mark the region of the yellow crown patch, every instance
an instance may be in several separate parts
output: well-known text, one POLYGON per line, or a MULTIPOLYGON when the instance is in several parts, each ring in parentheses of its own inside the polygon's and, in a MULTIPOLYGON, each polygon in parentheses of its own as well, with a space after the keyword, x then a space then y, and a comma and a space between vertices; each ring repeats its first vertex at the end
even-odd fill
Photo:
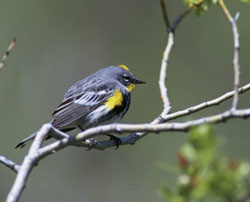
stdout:
POLYGON ((121 64, 118 66, 128 71, 130 71, 128 67, 126 65, 122 64, 121 64))

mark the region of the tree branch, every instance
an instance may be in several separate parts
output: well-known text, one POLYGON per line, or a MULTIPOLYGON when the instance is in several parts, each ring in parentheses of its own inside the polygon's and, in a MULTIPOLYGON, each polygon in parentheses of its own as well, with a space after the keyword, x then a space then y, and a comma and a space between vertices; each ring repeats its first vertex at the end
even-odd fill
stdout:
POLYGON ((45 137, 49 134, 51 128, 50 124, 44 124, 40 130, 38 131, 36 136, 32 144, 28 153, 25 157, 19 170, 17 174, 17 176, 11 189, 7 197, 6 202, 13 202, 18 201, 21 195, 23 190, 25 187, 26 182, 29 175, 34 166, 37 164, 39 155, 39 150, 45 137))
MULTIPOLYGON (((113 124, 101 126, 89 129, 74 136, 70 136, 63 139, 50 144, 42 148, 40 148, 45 137, 50 133, 52 128, 51 124, 44 124, 42 128, 38 131, 35 139, 32 144, 28 154, 25 158, 22 164, 19 169, 16 179, 8 195, 6 202, 11 202, 18 201, 25 186, 28 177, 33 167, 37 164, 39 160, 64 148, 67 146, 71 146, 91 138, 105 134, 110 133, 115 133, 120 134, 128 132, 153 132, 155 133, 171 131, 182 131, 186 132, 192 127, 207 123, 215 123, 224 122, 230 119, 235 118, 248 118, 250 115, 250 109, 246 109, 244 110, 233 110, 235 111, 228 110, 223 113, 186 122, 163 123, 159 124, 113 124)), ((128 136, 121 139, 121 145, 129 144, 133 144, 141 138, 142 136, 132 134, 128 136)), ((54 134, 58 130, 52 130, 54 134)), ((109 146, 105 144, 106 148, 109 146)))
POLYGON ((163 56, 161 64, 160 74, 158 83, 159 85, 161 96, 161 97, 163 104, 163 110, 161 114, 163 116, 168 114, 169 112, 170 114, 171 107, 167 92, 166 84, 165 83, 167 78, 166 77, 167 68, 169 59, 170 53, 174 45, 174 37, 173 33, 170 28, 171 26, 168 18, 166 6, 164 0, 160 0, 160 3, 163 17, 168 34, 168 40, 163 56))
POLYGON ((239 99, 239 95, 238 91, 240 80, 240 72, 239 57, 240 47, 239 34, 237 26, 237 22, 236 22, 239 16, 239 13, 237 13, 235 18, 233 18, 226 6, 223 0, 219 0, 220 8, 221 6, 222 10, 225 14, 228 20, 231 24, 232 25, 232 29, 234 41, 234 56, 233 60, 234 72, 234 87, 235 93, 233 98, 232 107, 231 109, 233 110, 237 109, 237 107, 239 99))
POLYGON ((169 99, 167 93, 167 89, 165 84, 167 67, 168 66, 168 62, 171 50, 174 45, 174 36, 172 32, 170 32, 168 36, 168 42, 165 50, 163 54, 163 57, 161 65, 160 74, 159 84, 161 96, 163 103, 163 110, 161 114, 162 118, 163 117, 169 113, 170 113, 171 107, 169 99))
MULTIPOLYGON (((164 117, 164 121, 168 121, 194 113, 212 106, 218 105, 223 102, 229 99, 235 95, 235 91, 230 91, 221 96, 209 101, 204 102, 194 106, 188 108, 174 113, 168 114, 168 115, 164 117)), ((249 90, 250 90, 250 83, 247 84, 238 89, 238 92, 241 94, 249 90)))
POLYGON ((172 26, 171 26, 168 18, 166 6, 164 0, 160 0, 160 3, 164 21, 168 32, 168 40, 163 56, 161 64, 160 74, 159 81, 158 80, 161 96, 161 97, 163 104, 163 110, 160 116, 164 119, 164 115, 165 116, 170 113, 171 109, 171 105, 168 97, 166 84, 165 83, 167 78, 166 75, 169 59, 171 51, 174 46, 174 32, 177 26, 181 21, 190 11, 190 9, 183 14, 178 17, 175 21, 172 28, 172 26))
POLYGON ((10 44, 2 58, 2 59, 0 63, 0 70, 3 68, 7 58, 10 53, 10 52, 14 47, 16 43, 16 38, 14 38, 10 44))
POLYGON ((168 16, 166 7, 165 2, 165 0, 160 0, 160 3, 163 17, 167 31, 168 32, 169 32, 169 28, 171 27, 168 16))
POLYGON ((172 25, 171 27, 171 31, 174 33, 177 28, 177 27, 181 21, 182 21, 185 16, 186 18, 186 14, 187 16, 192 10, 191 6, 190 8, 189 8, 182 14, 178 17, 176 19, 172 25))
MULTIPOLYGON (((250 115, 250 109, 246 109, 242 110, 237 110, 233 111, 229 110, 219 114, 185 122, 178 122, 155 124, 113 124, 95 127, 96 128, 91 128, 76 135, 72 137, 65 138, 59 141, 57 141, 40 149, 40 157, 42 158, 59 150, 69 145, 74 145, 74 143, 84 141, 87 139, 102 135, 109 133, 123 134, 129 132, 152 132, 157 133, 161 132, 178 131, 186 132, 192 127, 208 123, 217 123, 224 122, 230 119, 235 118, 248 118, 250 115)), ((125 139, 121 138, 121 145, 132 144, 142 138, 139 136, 131 135, 124 138, 125 139)))
POLYGON ((4 165, 12 170, 17 173, 20 167, 20 165, 19 165, 13 161, 1 155, 0 156, 0 163, 4 164, 4 165))

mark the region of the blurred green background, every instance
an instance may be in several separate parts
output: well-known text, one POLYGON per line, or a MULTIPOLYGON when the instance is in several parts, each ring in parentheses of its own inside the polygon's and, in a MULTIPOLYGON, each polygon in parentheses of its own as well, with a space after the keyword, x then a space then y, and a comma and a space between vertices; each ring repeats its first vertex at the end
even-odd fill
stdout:
MULTIPOLYGON (((116 0, 70 0, 39 0, 0 0, 0 51, 2 56, 13 37, 17 36, 17 44, 0 74, 0 135, 0 153, 20 163, 29 147, 17 151, 13 148, 20 140, 40 128, 43 123, 50 121, 51 114, 60 102, 65 92, 73 83, 105 66, 120 64, 126 64, 138 78, 148 81, 146 85, 138 86, 133 93, 131 107, 122 122, 135 123, 149 122, 160 113, 162 106, 159 96, 158 79, 162 53, 165 47, 167 38, 158 0, 130 0, 126 1, 116 0)), ((110 149, 103 151, 87 150, 79 148, 67 148, 41 161, 32 173, 20 201, 59 201, 120 202, 135 201, 159 202, 165 201, 156 194, 164 182, 174 183, 176 175, 162 170, 160 164, 165 163, 175 167, 178 149, 186 139, 186 133, 163 133, 159 135, 151 134, 133 146, 122 146, 118 150, 110 149)), ((232 38, 231 27, 219 7, 214 6, 198 18, 192 13, 182 22, 177 31, 175 40, 176 44, 170 59, 167 84, 173 112, 216 97, 232 89, 233 72, 232 67, 232 38)), ((250 161, 249 132, 249 120, 232 120, 224 124, 216 125, 215 129, 222 138, 224 152, 233 157, 250 161)), ((250 46, 250 29, 249 25, 250 5, 228 0, 228 5, 232 12, 241 11, 241 16, 238 22, 241 39, 241 85, 250 82, 250 59, 249 54, 250 46)), ((15 178, 15 174, 0 164, 0 202, 4 200, 15 178)), ((167 4, 170 17, 172 20, 187 8, 181 0, 175 1, 167 0, 167 4)), ((220 105, 182 119, 187 120, 221 112, 230 106, 231 100, 220 105)), ((249 107, 249 92, 240 97, 240 107, 249 107)))

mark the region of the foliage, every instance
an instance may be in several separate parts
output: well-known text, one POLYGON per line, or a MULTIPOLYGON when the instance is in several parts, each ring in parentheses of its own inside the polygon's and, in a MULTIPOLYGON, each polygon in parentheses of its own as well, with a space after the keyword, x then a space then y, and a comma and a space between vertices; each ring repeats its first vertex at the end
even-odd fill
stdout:
POLYGON ((190 131, 188 138, 188 142, 183 145, 178 153, 178 157, 180 172, 176 186, 171 188, 169 186, 165 186, 162 191, 164 197, 167 201, 174 202, 183 202, 190 201, 194 202, 203 201, 242 201, 242 198, 249 195, 249 189, 248 180, 250 176, 250 164, 246 162, 229 159, 219 153, 218 142, 214 133, 209 125, 203 125, 190 131))
MULTIPOLYGON (((192 8, 194 9, 196 14, 199 15, 201 14, 208 9, 210 5, 214 4, 218 4, 219 0, 184 0, 184 2, 190 7, 188 8, 192 8)), ((249 2, 249 0, 241 0, 239 1, 245 2, 249 2)))

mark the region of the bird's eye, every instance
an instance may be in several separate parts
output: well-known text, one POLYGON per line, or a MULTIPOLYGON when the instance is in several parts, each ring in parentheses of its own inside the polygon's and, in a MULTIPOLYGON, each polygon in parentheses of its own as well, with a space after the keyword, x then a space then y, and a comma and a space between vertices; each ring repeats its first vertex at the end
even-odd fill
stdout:
POLYGON ((125 82, 129 82, 130 80, 128 75, 124 74, 123 77, 123 78, 125 82))
POLYGON ((129 82, 130 80, 128 75, 127 74, 123 74, 123 78, 125 82, 129 82))

